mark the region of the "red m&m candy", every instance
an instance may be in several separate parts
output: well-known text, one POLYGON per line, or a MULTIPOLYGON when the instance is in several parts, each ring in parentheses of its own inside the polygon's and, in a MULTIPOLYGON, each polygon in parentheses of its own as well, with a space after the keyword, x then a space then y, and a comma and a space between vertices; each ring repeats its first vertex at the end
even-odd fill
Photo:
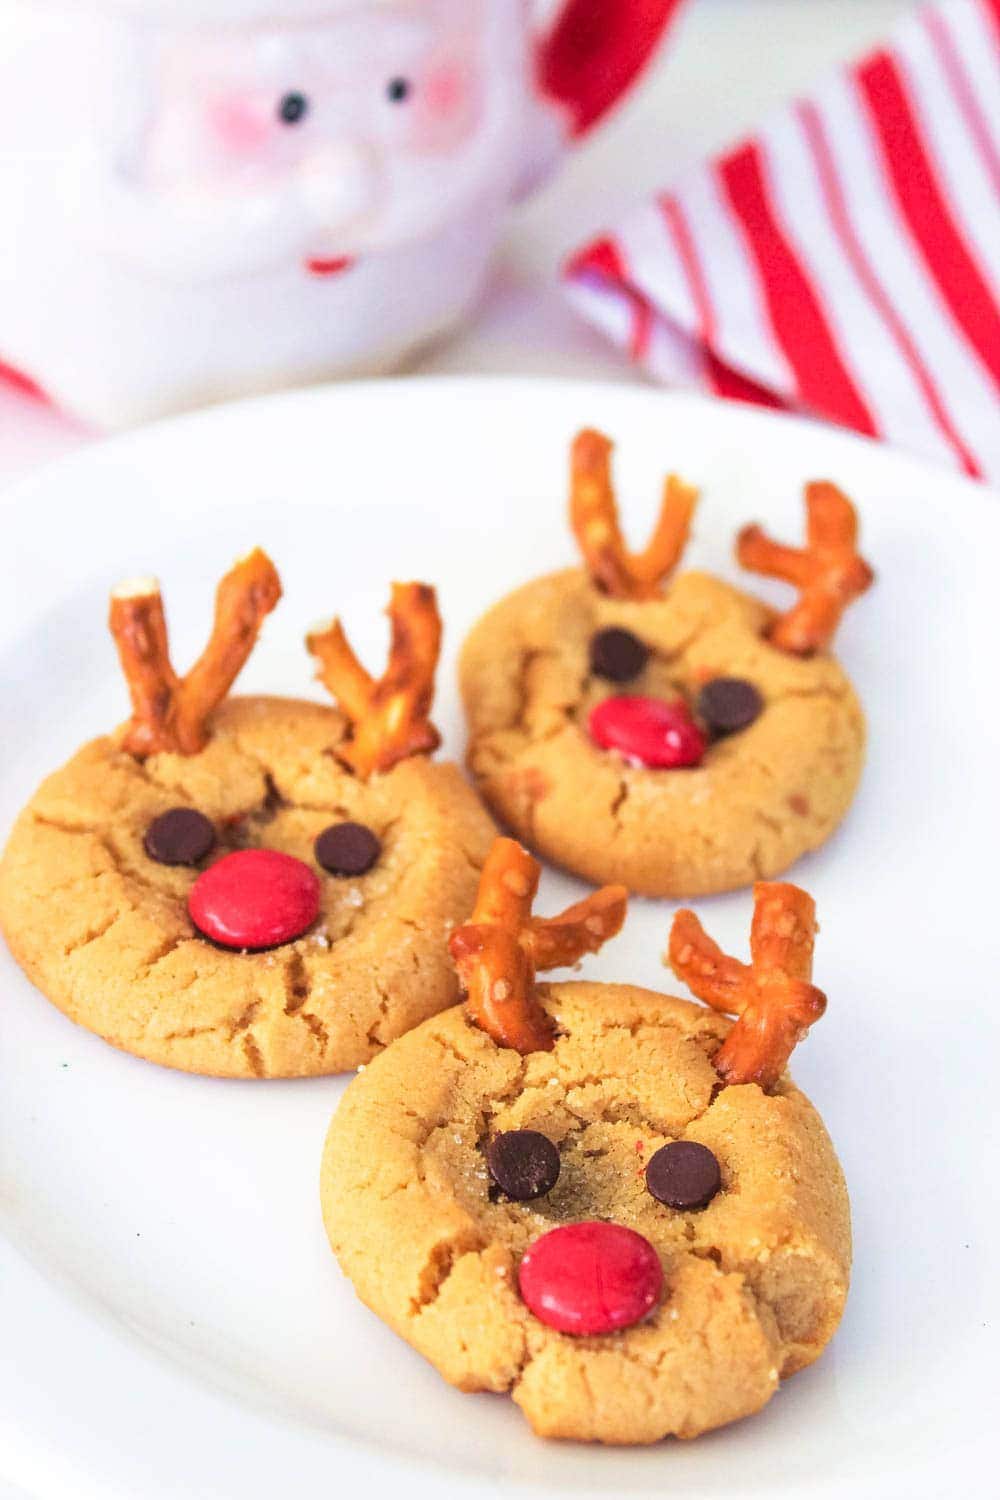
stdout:
POLYGON ((580 1335, 607 1333, 630 1326, 644 1318, 657 1303, 662 1288, 662 1269, 656 1251, 642 1235, 625 1227, 597 1221, 585 1221, 555 1228, 538 1238, 525 1253, 519 1267, 519 1291, 532 1313, 546 1324, 562 1332, 580 1335))
POLYGON ((680 699, 669 702, 645 697, 616 696, 606 699, 594 707, 589 716, 589 730, 592 738, 602 748, 616 750, 631 763, 654 769, 688 767, 699 765, 706 749, 705 736, 692 718, 686 703, 680 699))
POLYGON ((196 927, 214 942, 234 949, 262 949, 288 942, 302 935, 315 920, 319 909, 320 881, 310 867, 292 856, 274 850, 254 849, 235 852, 222 858, 199 876, 189 894, 188 911, 196 927))

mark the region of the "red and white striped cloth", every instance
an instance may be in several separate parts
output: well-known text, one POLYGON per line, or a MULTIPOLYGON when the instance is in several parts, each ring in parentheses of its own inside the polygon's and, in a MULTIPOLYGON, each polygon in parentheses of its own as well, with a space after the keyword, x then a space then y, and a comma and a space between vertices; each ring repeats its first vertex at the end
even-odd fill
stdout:
POLYGON ((816 414, 978 476, 1000 481, 1000 0, 946 0, 909 16, 888 45, 830 78, 812 96, 789 107, 729 153, 684 175, 675 185, 570 259, 566 286, 576 306, 656 378, 674 384, 699 384, 722 395, 816 414))

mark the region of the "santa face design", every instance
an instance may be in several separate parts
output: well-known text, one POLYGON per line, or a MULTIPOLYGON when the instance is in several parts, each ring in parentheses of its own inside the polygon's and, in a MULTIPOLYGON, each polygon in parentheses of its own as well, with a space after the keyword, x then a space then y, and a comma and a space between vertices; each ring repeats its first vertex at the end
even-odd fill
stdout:
POLYGON ((12 147, 0 162, 0 202, 17 206, 17 223, 0 236, 0 360, 30 376, 56 403, 99 425, 117 425, 208 400, 340 373, 371 373, 390 366, 409 348, 448 329, 478 296, 507 206, 558 135, 557 115, 535 99, 524 7, 481 0, 426 0, 396 3, 332 4, 327 13, 259 18, 245 25, 142 23, 109 10, 67 14, 48 27, 26 5, 13 22, 21 70, 0 89, 0 126, 12 147))
POLYGON ((517 34, 489 22, 484 0, 436 0, 424 5, 379 6, 348 11, 320 24, 269 26, 235 34, 222 31, 164 38, 155 65, 158 101, 136 152, 133 168, 137 185, 180 211, 198 204, 221 214, 254 212, 260 217, 255 239, 259 266, 293 260, 303 272, 321 275, 349 269, 360 256, 383 253, 437 230, 502 185, 509 193, 515 184, 522 144, 518 127, 524 72, 517 34))
POLYGON ((633 15, 591 0, 566 0, 547 36, 538 36, 536 7, 527 0, 136 0, 38 6, 31 0, 3 0, 4 42, 0 68, 0 363, 24 373, 59 405, 102 425, 119 425, 169 410, 336 374, 376 373, 459 321, 478 297, 510 203, 545 177, 569 137, 586 131, 627 87, 650 53, 677 0, 661 0, 633 15))

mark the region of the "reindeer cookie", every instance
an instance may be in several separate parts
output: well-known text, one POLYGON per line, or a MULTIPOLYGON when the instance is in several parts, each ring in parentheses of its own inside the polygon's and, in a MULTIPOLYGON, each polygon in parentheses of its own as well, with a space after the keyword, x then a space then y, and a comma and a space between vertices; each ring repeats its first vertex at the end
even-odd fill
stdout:
POLYGON ((824 1010, 825 998, 810 982, 815 922, 813 901, 795 886, 762 882, 755 887, 750 966, 723 955, 689 911, 675 916, 668 957, 673 969, 711 1009, 626 985, 535 982, 535 971, 573 962, 619 930, 626 910, 623 888, 607 888, 551 921, 530 916, 540 867, 516 843, 502 839, 486 863, 474 916, 450 941, 468 1000, 407 1034, 350 1083, 328 1133, 321 1178, 323 1212, 331 1246, 362 1300, 462 1390, 509 1392, 541 1436, 642 1444, 672 1434, 688 1438, 761 1409, 785 1378, 816 1359, 835 1331, 845 1303, 850 1267, 850 1217, 844 1179, 821 1119, 784 1072, 791 1049, 824 1010))
POLYGON ((461 683, 469 724, 468 764, 486 800, 506 824, 538 852, 593 882, 615 878, 642 895, 678 897, 725 891, 780 872, 827 838, 849 807, 863 765, 865 729, 860 703, 829 648, 841 612, 873 579, 856 550, 857 523, 852 504, 832 484, 807 486, 808 545, 800 551, 771 542, 756 526, 741 532, 736 551, 745 568, 792 581, 800 590, 799 602, 784 616, 708 574, 689 572, 666 581, 681 557, 697 496, 675 477, 668 478, 659 524, 645 552, 628 554, 619 528, 610 472, 611 444, 599 433, 584 430, 574 441, 571 464, 571 519, 586 565, 533 581, 501 601, 474 627, 461 656, 461 683))
POLYGON ((357 662, 337 622, 307 642, 340 709, 283 698, 225 697, 281 591, 268 557, 257 550, 237 564, 219 586, 213 632, 204 654, 183 679, 171 668, 160 591, 151 579, 126 584, 112 595, 110 622, 132 697, 133 718, 115 734, 92 741, 43 784, 17 821, 0 866, 0 922, 15 957, 38 987, 71 1018, 134 1054, 191 1072, 240 1077, 323 1074, 356 1067, 401 1033, 457 998, 458 986, 445 952, 446 935, 473 907, 479 871, 493 839, 492 825, 457 768, 428 759, 439 739, 429 719, 441 629, 433 590, 421 584, 394 584, 390 609, 392 642, 387 673, 376 683, 357 662))

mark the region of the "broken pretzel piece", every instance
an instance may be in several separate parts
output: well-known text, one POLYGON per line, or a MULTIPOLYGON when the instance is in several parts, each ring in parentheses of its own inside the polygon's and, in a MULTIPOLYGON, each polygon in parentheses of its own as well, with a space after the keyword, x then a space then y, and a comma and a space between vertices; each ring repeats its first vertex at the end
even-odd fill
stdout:
POLYGON ((621 886, 604 887, 553 918, 532 918, 531 911, 542 867, 515 841, 508 838, 496 839, 482 873, 476 905, 469 922, 454 931, 448 944, 466 994, 466 1009, 472 1020, 501 1046, 513 1048, 522 1054, 553 1049, 553 1026, 540 1003, 535 988, 535 971, 575 964, 585 953, 595 952, 621 929, 625 916, 628 892, 621 886))
POLYGON ((657 598, 663 582, 678 563, 686 545, 698 492, 673 475, 666 480, 660 514, 652 538, 642 553, 628 553, 619 523, 611 472, 612 443, 598 431, 587 429, 577 434, 571 449, 571 523, 593 583, 611 597, 634 600, 657 598))
POLYGON ((778 1081, 795 1046, 826 1010, 826 995, 810 983, 816 925, 814 900, 794 884, 759 881, 754 887, 754 914, 750 938, 751 962, 748 966, 725 954, 705 932, 694 913, 686 909, 675 914, 666 958, 675 975, 685 982, 697 997, 720 1012, 738 1016, 737 1021, 714 1058, 714 1066, 725 1084, 757 1083, 766 1091, 778 1081))
POLYGON ((217 589, 213 629, 204 652, 185 677, 178 677, 171 664, 161 593, 155 579, 137 579, 118 586, 111 595, 109 625, 128 685, 133 712, 121 742, 122 748, 140 759, 161 751, 191 755, 203 750, 209 738, 207 724, 213 710, 226 695, 255 645, 262 623, 281 597, 281 583, 271 561, 259 547, 245 556, 224 576, 217 589))
POLYGON ((350 738, 336 749, 337 757, 363 780, 374 772, 385 772, 409 756, 434 752, 441 738, 429 718, 434 694, 434 680, 441 642, 441 625, 434 588, 422 583, 393 583, 388 613, 391 624, 391 641, 387 670, 376 682, 358 661, 338 620, 307 637, 307 647, 319 663, 317 677, 334 697, 350 725, 350 738))
POLYGON ((875 574, 857 551, 858 519, 853 503, 831 482, 817 481, 806 485, 807 546, 799 550, 772 541, 757 524, 746 527, 738 534, 736 552, 741 567, 794 584, 801 591, 798 603, 775 621, 768 634, 773 646, 795 655, 808 656, 829 646, 845 608, 871 586, 875 574))

